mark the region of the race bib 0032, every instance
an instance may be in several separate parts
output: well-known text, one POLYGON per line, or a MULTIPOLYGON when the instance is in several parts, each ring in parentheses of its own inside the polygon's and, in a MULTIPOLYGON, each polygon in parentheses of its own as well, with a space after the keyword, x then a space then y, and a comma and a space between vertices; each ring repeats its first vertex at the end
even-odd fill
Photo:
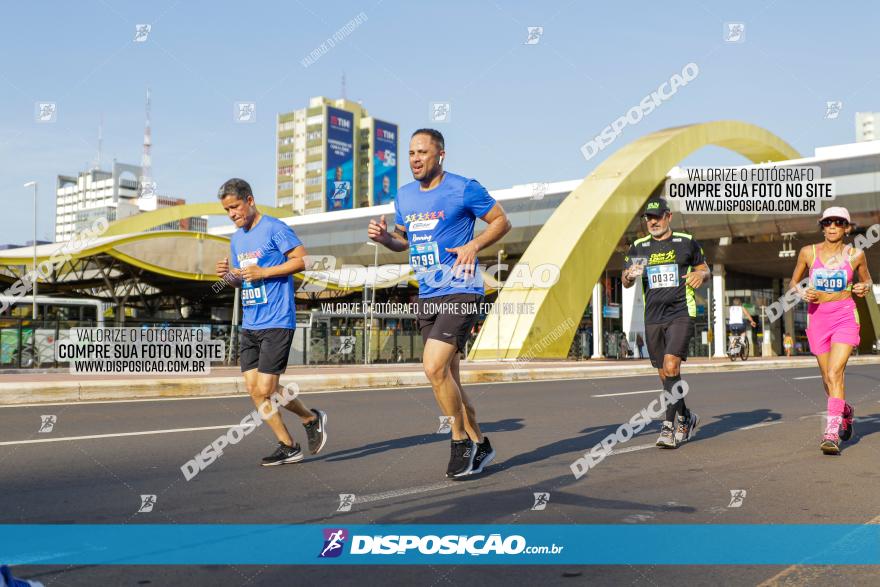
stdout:
POLYGON ((678 265, 674 264, 648 266, 646 269, 649 289, 653 289, 675 287, 679 285, 679 274, 678 265))
POLYGON ((847 288, 847 275, 845 270, 841 269, 833 269, 822 268, 814 270, 813 276, 813 287, 816 291, 828 293, 835 293, 843 291, 847 288))
POLYGON ((417 274, 426 272, 433 269, 440 264, 440 259, 438 247, 436 242, 429 242, 427 243, 419 243, 410 245, 410 265, 417 274))

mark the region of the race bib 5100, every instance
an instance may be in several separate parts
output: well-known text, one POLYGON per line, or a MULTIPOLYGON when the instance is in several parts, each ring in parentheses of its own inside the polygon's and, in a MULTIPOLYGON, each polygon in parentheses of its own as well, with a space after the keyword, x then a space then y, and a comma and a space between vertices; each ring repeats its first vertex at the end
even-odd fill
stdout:
MULTIPOLYGON (((242 281, 241 298, 243 306, 253 306, 267 303, 266 289, 262 280, 252 282, 242 281)), ((241 259, 239 263, 242 269, 251 266, 258 264, 258 259, 255 258, 241 259)))

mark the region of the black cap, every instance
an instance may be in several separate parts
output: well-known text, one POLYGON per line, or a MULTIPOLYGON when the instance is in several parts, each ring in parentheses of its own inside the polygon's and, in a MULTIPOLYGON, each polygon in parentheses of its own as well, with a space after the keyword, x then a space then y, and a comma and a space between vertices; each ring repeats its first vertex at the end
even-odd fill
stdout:
POLYGON ((661 197, 649 199, 645 206, 644 213, 646 215, 657 216, 661 216, 670 211, 670 210, 665 199, 661 197))

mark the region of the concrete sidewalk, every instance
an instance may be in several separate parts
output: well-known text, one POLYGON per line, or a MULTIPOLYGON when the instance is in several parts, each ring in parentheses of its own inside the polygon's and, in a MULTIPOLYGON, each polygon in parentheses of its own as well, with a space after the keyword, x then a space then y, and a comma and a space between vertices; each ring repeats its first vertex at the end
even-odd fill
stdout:
MULTIPOLYGON (((75 376, 64 370, 36 373, 0 374, 0 405, 36 403, 233 395, 246 393, 239 369, 231 367, 214 368, 208 377, 179 375, 111 376, 75 376)), ((462 383, 504 382, 653 375, 656 371, 647 360, 590 360, 586 361, 534 361, 519 363, 511 361, 465 362, 461 364, 462 383)), ((423 386, 428 383, 419 364, 383 364, 379 365, 311 366, 292 366, 281 378, 282 384, 296 382, 304 392, 357 389, 423 386)), ((722 359, 692 358, 683 365, 683 375, 690 373, 798 368, 818 368, 812 356, 794 357, 754 358, 745 362, 722 359)), ((870 355, 850 358, 850 364, 879 364, 880 356, 870 355)))

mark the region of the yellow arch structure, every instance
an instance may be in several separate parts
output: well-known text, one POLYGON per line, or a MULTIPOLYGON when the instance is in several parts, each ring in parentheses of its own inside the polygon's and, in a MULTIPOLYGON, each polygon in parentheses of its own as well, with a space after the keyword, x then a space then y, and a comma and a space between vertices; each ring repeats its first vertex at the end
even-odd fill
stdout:
MULTIPOLYGON (((195 203, 158 209, 154 211, 139 214, 118 220, 112 223, 104 234, 110 236, 145 232, 150 229, 174 221, 195 216, 212 215, 227 215, 219 201, 203 203, 195 203)), ((293 210, 267 206, 257 205, 260 211, 276 218, 286 218, 294 215, 293 210)))
POLYGON ((620 239, 649 196, 665 178, 669 170, 699 148, 712 144, 735 151, 755 163, 799 158, 798 152, 780 138, 757 126, 739 121, 717 121, 665 129, 640 138, 617 151, 594 170, 559 206, 526 250, 519 262, 533 268, 549 262, 560 268, 560 280, 550 288, 530 287, 503 287, 498 299, 503 309, 505 304, 530 303, 535 313, 493 314, 488 317, 469 354, 469 359, 498 359, 565 358, 591 293, 620 239))
MULTIPOLYGON (((87 244, 81 249, 74 250, 63 243, 55 243, 38 246, 37 265, 45 262, 60 263, 59 269, 70 262, 65 259, 76 260, 104 253, 131 265, 165 276, 186 280, 209 282, 218 280, 209 262, 199 271, 183 269, 190 265, 189 261, 200 254, 212 253, 210 258, 218 258, 228 251, 229 239, 215 235, 185 231, 157 231, 135 234, 118 235, 110 237, 102 236, 87 244), (179 268, 168 266, 168 259, 180 259, 179 268)), ((19 266, 29 270, 32 264, 30 248, 19 248, 14 256, 0 251, 0 266, 19 266)))

